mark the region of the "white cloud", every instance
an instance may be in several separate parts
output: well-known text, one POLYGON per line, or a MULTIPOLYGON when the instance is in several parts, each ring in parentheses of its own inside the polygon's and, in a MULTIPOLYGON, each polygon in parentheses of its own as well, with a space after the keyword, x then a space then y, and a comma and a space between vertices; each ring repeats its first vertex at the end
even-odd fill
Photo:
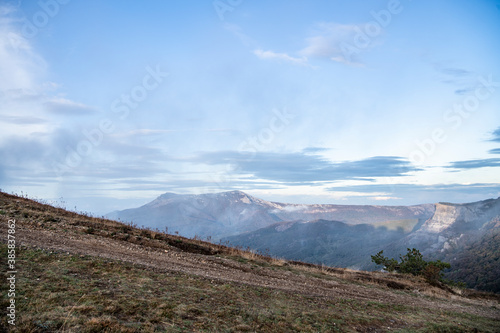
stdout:
POLYGON ((59 115, 68 115, 72 116, 79 115, 84 115, 96 112, 94 109, 86 105, 79 103, 63 98, 58 98, 52 98, 47 101, 43 104, 46 110, 52 113, 59 115))
POLYGON ((133 137, 142 136, 157 135, 161 134, 174 133, 178 131, 179 130, 170 130, 150 129, 134 129, 136 130, 132 130, 125 132, 113 134, 114 137, 133 137))
POLYGON ((368 37, 362 31, 363 27, 361 25, 329 23, 323 23, 318 26, 313 36, 307 39, 307 46, 299 52, 306 57, 313 57, 326 59, 351 65, 362 65, 358 55, 361 51, 373 47, 373 39, 368 37))
POLYGON ((17 7, 6 5, 0 5, 0 79, 0 114, 2 118, 0 129, 4 139, 11 136, 17 136, 21 133, 26 136, 36 133, 52 133, 59 122, 49 120, 49 116, 44 111, 48 111, 57 116, 62 114, 77 115, 95 111, 88 106, 60 97, 58 91, 60 85, 46 80, 48 67, 46 63, 33 46, 33 42, 22 34, 22 21, 17 7))
POLYGON ((25 125, 38 124, 42 124, 46 122, 46 120, 41 118, 30 116, 15 116, 5 115, 0 118, 0 122, 8 123, 13 124, 21 124, 25 125))
POLYGON ((37 78, 45 72, 46 65, 43 59, 33 50, 31 45, 27 39, 23 37, 19 30, 14 27, 18 21, 15 17, 15 7, 4 5, 0 7, 0 77, 4 78, 0 82, 0 91, 4 91, 14 89, 31 89, 35 88, 37 78))
POLYGON ((333 191, 330 195, 332 197, 338 200, 345 200, 351 198, 357 197, 361 197, 370 198, 376 200, 385 200, 382 198, 387 198, 387 193, 381 192, 374 192, 368 193, 353 191, 341 191, 337 192, 333 191))
POLYGON ((378 37, 383 33, 382 27, 370 23, 362 24, 319 23, 312 36, 306 39, 306 46, 298 52, 303 57, 293 57, 286 53, 279 53, 268 50, 257 49, 252 52, 261 59, 281 60, 300 65, 312 67, 309 63, 308 58, 318 58, 346 64, 353 66, 363 66, 359 54, 372 48, 376 45, 378 37), (377 28, 374 31, 373 27, 377 28))
POLYGON ((0 131, 2 135, 2 141, 10 136, 16 136, 22 133, 27 136, 32 133, 45 132, 47 127, 45 119, 40 118, 40 107, 41 91, 39 83, 45 72, 46 68, 45 62, 33 49, 30 41, 23 37, 18 26, 20 21, 16 16, 16 7, 0 4, 0 114, 4 120, 0 123, 0 131))
POLYGON ((22 21, 18 18, 19 13, 17 8, 10 6, 0 5, 0 131, 0 154, 3 158, 0 162, 0 181, 5 185, 8 180, 13 188, 25 187, 35 189, 41 184, 50 185, 43 187, 46 194, 55 188, 51 186, 56 180, 56 175, 52 166, 52 162, 64 160, 69 146, 76 150, 75 139, 69 144, 68 135, 61 135, 63 127, 67 133, 78 135, 77 127, 71 119, 59 119, 61 114, 74 115, 88 113, 93 110, 87 106, 62 97, 57 83, 47 81, 47 66, 44 59, 39 55, 32 40, 24 37, 21 31, 22 21))
POLYGON ((402 198, 397 197, 385 196, 374 196, 376 197, 371 197, 369 198, 377 201, 397 200, 401 200, 402 198))
POLYGON ((271 51, 264 51, 260 49, 254 50, 254 54, 261 59, 272 60, 281 60, 293 63, 299 65, 301 65, 308 66, 308 62, 306 57, 298 58, 292 57, 285 53, 278 53, 271 51))
POLYGON ((134 138, 140 136, 148 136, 166 134, 178 133, 197 132, 213 132, 228 133, 232 133, 236 132, 232 129, 218 128, 199 129, 195 128, 187 129, 146 129, 136 129, 118 133, 112 134, 112 136, 117 137, 130 137, 134 138))

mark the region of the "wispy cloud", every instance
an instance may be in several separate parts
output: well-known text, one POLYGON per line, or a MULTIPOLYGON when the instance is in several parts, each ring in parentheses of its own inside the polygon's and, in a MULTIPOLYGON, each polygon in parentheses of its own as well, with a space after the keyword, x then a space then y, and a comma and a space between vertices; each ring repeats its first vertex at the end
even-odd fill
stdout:
POLYGON ((293 57, 285 53, 278 53, 271 51, 264 51, 260 49, 258 49, 253 51, 254 54, 261 59, 270 60, 280 60, 288 62, 299 65, 308 66, 308 62, 306 57, 299 58, 295 57, 293 57))
MULTIPOLYGON (((318 25, 316 31, 313 36, 307 39, 307 46, 299 52, 306 57, 312 57, 330 60, 351 65, 362 65, 362 63, 353 46, 356 36, 361 29, 359 25, 351 24, 323 23, 318 25)), ((372 48, 372 45, 366 45, 364 49, 372 48)))
POLYGON ((492 139, 489 141, 496 142, 500 142, 500 127, 492 133, 492 139))
POLYGON ((18 7, 6 5, 0 5, 0 79, 0 131, 3 135, 0 139, 1 143, 7 142, 10 137, 15 137, 21 133, 26 137, 38 133, 50 134, 54 129, 62 123, 50 122, 47 112, 51 114, 79 115, 95 112, 91 107, 74 102, 69 99, 59 97, 57 91, 59 87, 57 84, 46 80, 47 68, 46 62, 38 53, 34 47, 33 40, 27 38, 21 33, 23 21, 18 7))
POLYGON ((114 137, 130 137, 145 136, 158 135, 176 132, 176 130, 170 130, 150 129, 136 129, 130 131, 119 133, 113 134, 114 137))
POLYGON ((469 88, 464 88, 455 90, 455 94, 460 95, 466 95, 472 93, 475 89, 472 87, 467 87, 469 88))
POLYGON ((500 184, 488 184, 484 183, 466 184, 438 184, 428 185, 404 183, 397 184, 370 184, 360 185, 342 186, 330 187, 328 191, 353 191, 371 194, 369 193, 374 192, 393 193, 397 191, 409 192, 417 190, 420 191, 427 191, 431 192, 447 190, 453 191, 481 189, 486 187, 490 187, 500 189, 500 184))
MULTIPOLYGON (((50 133, 40 134, 32 134, 28 136, 11 136, 4 138, 0 144, 0 178, 0 184, 8 184, 13 185, 26 184, 27 180, 34 179, 38 182, 54 182, 58 180, 58 176, 54 169, 55 165, 64 164, 72 149, 77 149, 79 137, 77 132, 66 130, 56 130, 50 133)), ((92 179, 93 182, 110 181, 125 178, 152 177, 169 172, 163 164, 168 158, 161 149, 151 146, 119 141, 109 136, 84 160, 76 166, 68 168, 65 177, 65 183, 74 179, 92 179)))
POLYGON ((36 87, 36 78, 44 72, 46 68, 46 63, 33 49, 29 43, 16 28, 16 23, 19 19, 16 16, 16 8, 8 5, 0 5, 0 77, 9 79, 4 79, 0 80, 0 91, 7 91, 11 89, 32 89, 36 87))
POLYGON ((117 133, 111 135, 114 137, 128 137, 151 136, 155 136, 164 134, 181 133, 195 132, 200 133, 200 132, 221 133, 236 133, 237 131, 227 128, 218 128, 196 129, 193 128, 189 129, 136 129, 125 132, 117 133))
POLYGON ((500 158, 489 158, 487 159, 478 159, 474 160, 458 161, 452 162, 450 166, 448 166, 448 168, 457 169, 475 169, 489 167, 500 167, 500 158))
MULTIPOLYGON (((492 134, 492 136, 490 140, 488 141, 500 143, 500 126, 499 128, 495 130, 492 134)), ((491 154, 500 154, 500 148, 490 149, 489 152, 491 154)))
MULTIPOLYGON (((488 158, 484 159, 478 159, 459 161, 455 161, 450 164, 447 168, 452 169, 459 169, 463 170, 472 169, 476 169, 488 167, 500 167, 500 158, 488 158)), ((487 141, 494 142, 500 142, 500 127, 491 133, 491 138, 487 141)), ((489 154, 500 154, 500 148, 495 148, 488 151, 489 154)))
POLYGON ((329 151, 330 149, 331 148, 314 147, 308 147, 302 150, 303 153, 307 153, 316 154, 320 152, 329 151))
POLYGON ((0 116, 0 122, 8 123, 12 124, 25 125, 38 124, 42 124, 47 122, 47 120, 41 118, 30 116, 0 116))
POLYGON ((482 200, 488 197, 498 197, 500 194, 500 184, 490 183, 456 184, 438 184, 428 185, 402 183, 398 184, 372 184, 330 187, 326 190, 341 196, 345 193, 349 196, 363 197, 375 200, 397 201, 400 198, 412 198, 414 204, 430 202, 450 201, 459 202, 469 202, 477 200, 482 200))
POLYGON ((190 160, 194 162, 214 165, 221 164, 232 164, 239 174, 251 174, 257 178, 289 183, 300 183, 320 181, 333 181, 353 179, 365 179, 375 177, 394 177, 403 176, 410 172, 419 170, 410 164, 407 160, 400 157, 388 156, 378 156, 356 161, 333 162, 322 157, 304 152, 292 153, 259 152, 254 154, 245 152, 229 151, 203 153, 190 160))
POLYGON ((97 112, 96 110, 89 106, 79 103, 63 98, 54 98, 44 103, 43 102, 44 107, 48 112, 59 115, 66 115, 71 116, 86 115, 97 112))
POLYGON ((458 95, 467 95, 471 93, 475 90, 477 83, 477 79, 475 73, 465 69, 458 67, 452 67, 447 64, 444 64, 440 62, 432 62, 432 65, 436 71, 440 74, 440 78, 441 82, 451 85, 458 88, 453 92, 458 95))
POLYGON ((459 68, 453 68, 449 67, 447 68, 441 68, 440 71, 444 74, 456 77, 462 77, 467 76, 473 74, 472 72, 459 68))

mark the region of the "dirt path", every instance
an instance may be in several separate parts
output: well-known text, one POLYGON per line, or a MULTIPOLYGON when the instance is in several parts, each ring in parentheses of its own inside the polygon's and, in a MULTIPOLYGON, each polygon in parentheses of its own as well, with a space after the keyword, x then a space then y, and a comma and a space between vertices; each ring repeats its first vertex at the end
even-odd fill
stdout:
MULTIPOLYGON (((186 273, 210 279, 283 290, 288 292, 299 293, 314 297, 326 297, 334 299, 356 299, 360 300, 420 307, 433 308, 437 310, 473 313, 494 318, 499 318, 499 312, 483 301, 467 299, 457 296, 449 296, 443 299, 413 296, 398 292, 388 288, 366 284, 362 285, 333 276, 325 278, 316 278, 296 270, 292 272, 285 269, 276 269, 254 265, 220 257, 182 252, 175 248, 164 250, 153 247, 134 244, 129 242, 92 235, 77 233, 69 231, 57 232, 49 230, 28 228, 18 225, 16 232, 17 245, 31 246, 83 255, 98 256, 104 258, 120 260, 144 266, 151 269, 186 273), (455 298, 451 303, 449 297, 455 298)), ((2 223, 0 238, 5 242, 6 224, 2 223)))

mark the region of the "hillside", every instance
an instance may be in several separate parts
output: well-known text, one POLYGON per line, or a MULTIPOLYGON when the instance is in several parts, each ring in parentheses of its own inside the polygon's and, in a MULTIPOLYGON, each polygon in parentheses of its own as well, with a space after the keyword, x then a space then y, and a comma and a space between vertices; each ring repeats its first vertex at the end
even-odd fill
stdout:
MULTIPOLYGON (((430 286, 418 278, 401 275, 324 267, 267 257, 228 247, 134 227, 118 222, 78 214, 0 192, 1 256, 6 259, 7 220, 16 220, 16 263, 17 269, 16 290, 17 330, 33 332, 132 332, 155 331, 300 332, 335 331, 349 332, 420 331, 497 332, 500 328, 500 305, 498 297, 469 290, 448 290, 430 286)), ((2 283, 2 308, 7 307, 6 283, 2 283)), ((7 329, 6 316, 0 322, 3 329, 7 329)))
POLYGON ((490 291, 499 293, 500 289, 500 218, 485 226, 483 235, 468 242, 468 244, 459 248, 455 251, 447 251, 442 255, 443 259, 449 261, 454 266, 459 268, 450 271, 446 274, 447 278, 464 282, 470 287, 474 287, 480 290, 490 291))
POLYGON ((293 260, 299 260, 319 264, 362 269, 376 268, 369 256, 376 253, 387 244, 404 238, 405 233, 402 228, 391 230, 384 226, 365 224, 349 225, 340 221, 317 220, 305 223, 301 222, 283 222, 249 233, 223 238, 223 242, 238 246, 248 247, 263 252, 267 251, 271 254, 293 260))

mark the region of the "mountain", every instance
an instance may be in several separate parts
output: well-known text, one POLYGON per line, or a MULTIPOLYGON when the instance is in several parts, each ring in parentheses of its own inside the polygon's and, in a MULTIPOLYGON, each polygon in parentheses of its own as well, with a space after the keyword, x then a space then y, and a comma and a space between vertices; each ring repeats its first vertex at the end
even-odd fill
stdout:
POLYGON ((440 203, 436 204, 436 209, 434 215, 412 234, 407 236, 404 242, 412 246, 415 245, 425 248, 421 253, 426 254, 439 252, 446 253, 462 247, 471 241, 483 236, 487 232, 496 226, 489 223, 500 217, 500 198, 471 203, 462 204, 440 203))
POLYGON ((436 212, 432 218, 424 223, 420 229, 409 235, 402 242, 422 249, 422 253, 430 258, 443 260, 452 263, 452 269, 445 273, 445 277, 464 282, 470 287, 500 293, 500 232, 500 198, 473 203, 461 204, 440 203, 436 205, 436 212))
POLYGON ((211 237, 216 240, 220 237, 258 229, 282 220, 271 212, 279 207, 272 203, 252 197, 240 191, 213 194, 191 195, 179 195, 172 193, 163 194, 153 201, 141 207, 110 213, 106 217, 135 223, 140 226, 163 230, 167 229, 171 232, 177 232, 181 235, 188 237, 211 237))
POLYGON ((357 269, 372 269, 376 267, 371 263, 370 255, 374 254, 387 244, 405 238, 406 232, 402 227, 389 229, 385 226, 365 224, 350 225, 339 221, 317 220, 309 222, 282 222, 248 233, 223 238, 223 242, 235 246, 248 247, 263 253, 268 253, 278 257, 282 257, 291 260, 296 260, 339 267, 347 267, 357 269))
POLYGON ((181 235, 189 237, 197 236, 215 239, 257 230, 279 222, 296 221, 334 220, 349 224, 379 224, 396 225, 406 230, 411 229, 431 217, 434 212, 434 205, 402 206, 359 206, 337 205, 306 205, 271 202, 253 197, 240 191, 231 191, 222 193, 195 195, 181 195, 170 193, 163 194, 153 201, 141 207, 110 213, 105 217, 125 221, 129 221, 141 226, 163 230, 167 227, 170 232, 178 231, 181 235))
POLYGON ((395 227, 394 223, 349 225, 336 221, 321 220, 307 223, 294 222, 280 223, 252 232, 224 238, 228 243, 270 253, 284 258, 337 266, 371 270, 376 268, 370 260, 370 256, 383 249, 386 256, 397 258, 399 254, 405 253, 408 247, 419 249, 428 260, 440 259, 452 263, 452 268, 444 274, 448 278, 464 282, 470 287, 496 292, 500 292, 500 230, 500 198, 471 203, 463 204, 438 203, 432 216, 423 223, 418 224, 409 232, 399 227, 395 227))

